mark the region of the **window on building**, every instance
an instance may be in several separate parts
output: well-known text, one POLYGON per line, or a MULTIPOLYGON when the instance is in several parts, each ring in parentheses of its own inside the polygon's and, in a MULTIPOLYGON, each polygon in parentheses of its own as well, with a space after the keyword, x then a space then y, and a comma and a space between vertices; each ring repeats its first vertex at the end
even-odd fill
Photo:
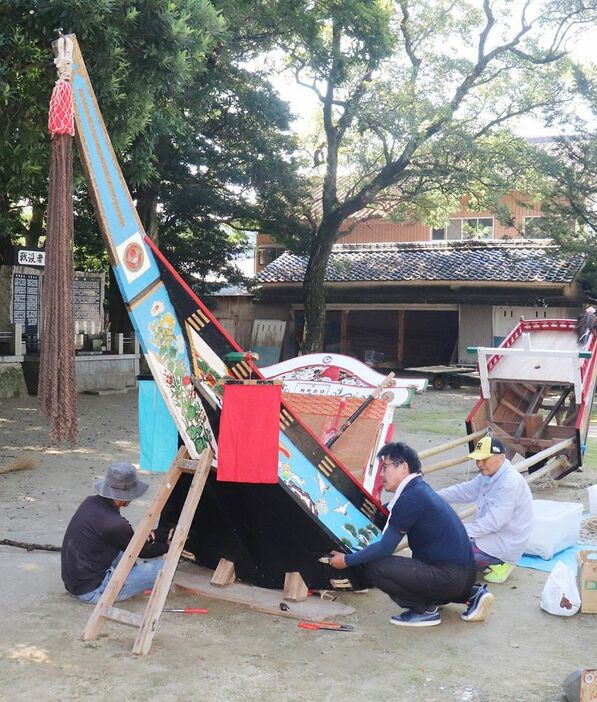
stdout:
POLYGON ((259 247, 258 252, 258 262, 259 266, 265 266, 272 262, 284 253, 285 249, 281 247, 263 246, 265 247, 259 247))
POLYGON ((524 216, 523 228, 524 236, 528 238, 545 238, 548 236, 546 232, 546 218, 539 216, 524 216))
POLYGON ((493 237, 494 231, 494 218, 451 218, 443 228, 433 228, 431 231, 431 240, 437 240, 485 239, 493 237))

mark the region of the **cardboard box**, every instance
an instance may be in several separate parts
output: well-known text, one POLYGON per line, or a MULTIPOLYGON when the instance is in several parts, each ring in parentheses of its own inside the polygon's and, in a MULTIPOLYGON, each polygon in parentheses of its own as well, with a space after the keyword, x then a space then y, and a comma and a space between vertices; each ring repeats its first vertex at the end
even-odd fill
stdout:
POLYGON ((597 613, 597 550, 592 549, 580 550, 577 555, 579 566, 579 587, 581 599, 581 613, 597 613))
POLYGON ((579 702, 597 702, 597 669, 587 669, 582 671, 581 678, 580 693, 579 702))

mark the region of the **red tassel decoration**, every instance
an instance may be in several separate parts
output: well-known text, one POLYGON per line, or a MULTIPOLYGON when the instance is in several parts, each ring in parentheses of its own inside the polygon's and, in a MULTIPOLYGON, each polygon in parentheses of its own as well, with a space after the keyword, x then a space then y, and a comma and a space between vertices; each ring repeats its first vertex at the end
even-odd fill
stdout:
POLYGON ((73 94, 70 78, 72 44, 66 36, 57 41, 58 56, 55 60, 59 74, 50 102, 49 129, 51 136, 51 154, 46 241, 46 264, 43 288, 43 310, 38 393, 43 411, 49 421, 51 438, 57 442, 68 440, 74 445, 78 436, 78 422, 75 368, 73 297, 74 264, 73 257, 73 235, 74 229, 73 192, 72 141, 74 133, 73 94))

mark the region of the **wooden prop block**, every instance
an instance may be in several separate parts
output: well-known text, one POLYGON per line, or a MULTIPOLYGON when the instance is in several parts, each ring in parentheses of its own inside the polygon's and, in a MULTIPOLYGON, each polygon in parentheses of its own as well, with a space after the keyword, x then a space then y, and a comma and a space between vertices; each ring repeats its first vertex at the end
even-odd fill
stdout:
POLYGON ((308 596, 308 589, 299 572, 288 572, 285 577, 284 590, 284 599, 287 600, 297 602, 305 601, 308 596))
POLYGON ((236 582, 225 588, 214 588, 210 582, 213 571, 206 568, 183 562, 178 568, 174 581, 175 587, 179 590, 205 598, 225 601, 246 606, 252 610, 276 616, 317 621, 347 616, 355 612, 354 608, 340 603, 336 601, 326 600, 313 596, 302 602, 285 602, 282 591, 258 587, 244 583, 236 582), (284 609, 279 608, 284 603, 284 609))
POLYGON ((221 558, 210 582, 211 585, 217 587, 226 587, 234 583, 236 579, 234 564, 233 562, 223 558, 221 558))

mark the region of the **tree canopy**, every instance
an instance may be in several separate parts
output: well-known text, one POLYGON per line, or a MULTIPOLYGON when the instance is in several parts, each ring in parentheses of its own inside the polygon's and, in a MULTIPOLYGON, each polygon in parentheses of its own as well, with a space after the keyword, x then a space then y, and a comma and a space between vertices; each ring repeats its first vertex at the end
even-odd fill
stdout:
MULTIPOLYGON (((207 276, 234 279, 233 257, 247 246, 243 232, 292 211, 287 194, 300 192, 295 180, 294 140, 289 130, 290 112, 273 90, 264 74, 248 68, 247 63, 268 38, 255 23, 249 0, 151 0, 140 6, 131 0, 42 0, 34 4, 18 0, 0 8, 0 99, 6 119, 0 127, 0 223, 3 244, 22 236, 34 247, 42 236, 46 202, 49 147, 46 126, 49 95, 55 79, 50 46, 56 26, 77 35, 106 124, 147 233, 158 241, 196 289, 203 290, 207 276)), ((85 268, 105 265, 105 257, 83 178, 79 175, 76 188, 75 252, 77 263, 85 268)))
MULTIPOLYGON (((304 287, 305 321, 304 352, 322 349, 325 314, 325 269, 332 247, 351 222, 383 212, 398 219, 415 218, 439 224, 466 195, 471 207, 499 209, 500 195, 517 187, 537 197, 550 193, 555 204, 564 202, 564 188, 581 185, 581 171, 556 169, 554 154, 534 150, 525 140, 512 136, 510 125, 525 114, 557 127, 575 111, 573 96, 584 86, 587 101, 594 76, 581 74, 566 54, 571 42, 597 17, 596 0, 416 0, 148 0, 141 5, 132 0, 17 0, 0 5, 0 257, 9 242, 22 238, 32 247, 43 236, 48 172, 47 102, 55 79, 50 47, 57 26, 77 34, 107 126, 146 230, 199 292, 208 289, 204 282, 215 274, 234 282, 233 258, 246 244, 244 232, 251 229, 268 233, 309 257, 304 287), (320 107, 316 128, 305 142, 292 133, 290 111, 272 86, 275 70, 290 71, 301 88, 311 90, 320 107)), ((107 265, 81 174, 76 181, 76 258, 82 268, 107 265)), ((559 144, 572 156, 578 143, 570 139, 559 144)), ((587 182, 595 160, 588 160, 583 178, 587 182)))
POLYGON ((325 315, 324 274, 332 247, 341 235, 341 223, 381 207, 398 216, 405 212, 423 217, 437 215, 468 193, 479 205, 520 184, 526 172, 524 152, 530 148, 523 139, 515 139, 507 128, 516 118, 529 114, 555 124, 570 109, 572 94, 569 81, 571 65, 566 53, 570 41, 596 19, 596 4, 555 0, 514 3, 441 0, 361 0, 332 0, 315 3, 283 0, 269 4, 272 13, 284 13, 286 32, 277 40, 298 83, 312 90, 320 104, 321 130, 313 144, 314 170, 323 182, 321 201, 311 217, 307 251, 309 257, 303 289, 305 308, 304 352, 322 349, 325 315))

